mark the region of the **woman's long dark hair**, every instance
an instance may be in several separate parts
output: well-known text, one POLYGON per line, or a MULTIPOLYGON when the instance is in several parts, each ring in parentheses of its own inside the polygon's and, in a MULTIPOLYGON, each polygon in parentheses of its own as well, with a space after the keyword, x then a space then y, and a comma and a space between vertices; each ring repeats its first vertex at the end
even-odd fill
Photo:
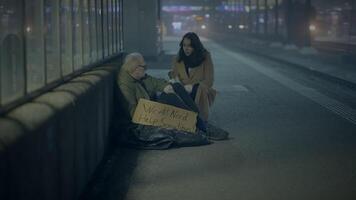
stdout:
POLYGON ((204 60, 206 56, 207 51, 204 47, 200 40, 200 39, 196 33, 192 32, 187 32, 183 37, 179 45, 180 45, 180 48, 178 54, 177 61, 179 62, 184 61, 186 65, 187 64, 192 65, 187 67, 195 67, 200 65, 204 60), (183 42, 185 38, 190 39, 191 43, 191 45, 194 50, 190 56, 186 56, 183 49, 183 42))

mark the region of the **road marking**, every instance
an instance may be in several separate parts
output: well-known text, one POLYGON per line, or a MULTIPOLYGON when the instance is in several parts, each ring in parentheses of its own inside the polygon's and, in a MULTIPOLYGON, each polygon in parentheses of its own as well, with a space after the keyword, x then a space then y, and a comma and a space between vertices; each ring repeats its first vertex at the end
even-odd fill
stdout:
POLYGON ((228 50, 218 44, 214 43, 214 47, 215 46, 223 51, 222 52, 245 64, 259 72, 280 83, 286 87, 313 101, 318 104, 343 118, 356 125, 356 111, 350 107, 334 99, 324 95, 312 88, 308 88, 284 76, 277 72, 272 70, 265 67, 260 63, 242 56, 237 53, 228 50))
POLYGON ((245 86, 241 85, 234 85, 230 86, 221 86, 214 88, 219 92, 247 92, 249 91, 245 86))
POLYGON ((245 86, 241 85, 233 85, 233 87, 236 91, 243 92, 248 92, 248 90, 245 86))

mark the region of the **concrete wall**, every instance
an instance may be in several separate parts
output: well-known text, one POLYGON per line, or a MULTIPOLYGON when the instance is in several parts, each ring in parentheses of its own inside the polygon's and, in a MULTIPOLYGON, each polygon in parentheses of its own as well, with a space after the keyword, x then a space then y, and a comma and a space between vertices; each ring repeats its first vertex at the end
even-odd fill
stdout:
POLYGON ((158 31, 158 18, 157 14, 158 10, 158 0, 130 0, 123 2, 124 22, 123 24, 125 28, 124 33, 124 51, 129 53, 137 51, 141 53, 147 58, 153 58, 157 57, 159 53, 158 38, 159 38, 158 31))
POLYGON ((109 66, 98 68, 83 74, 67 83, 60 86, 49 92, 42 95, 30 102, 16 108, 0 119, 0 199, 14 199, 27 200, 31 199, 42 200, 66 200, 77 199, 103 156, 105 150, 108 143, 108 134, 113 112, 113 102, 115 82, 116 67, 109 66))

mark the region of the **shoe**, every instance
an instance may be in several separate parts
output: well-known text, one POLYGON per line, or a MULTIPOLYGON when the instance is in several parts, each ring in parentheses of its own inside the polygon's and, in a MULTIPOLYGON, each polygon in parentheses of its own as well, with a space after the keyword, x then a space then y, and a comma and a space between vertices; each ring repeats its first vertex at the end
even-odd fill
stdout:
POLYGON ((224 140, 228 139, 229 133, 226 131, 209 123, 207 123, 206 126, 206 132, 204 132, 204 134, 208 139, 213 140, 224 140))

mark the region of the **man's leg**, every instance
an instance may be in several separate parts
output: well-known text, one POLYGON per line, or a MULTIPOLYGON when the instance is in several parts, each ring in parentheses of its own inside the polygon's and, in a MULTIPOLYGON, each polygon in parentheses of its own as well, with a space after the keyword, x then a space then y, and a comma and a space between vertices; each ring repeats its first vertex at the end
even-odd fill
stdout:
MULTIPOLYGON (((169 93, 171 94, 162 93, 157 99, 158 102, 166 104, 171 105, 187 110, 195 112, 189 105, 188 107, 184 101, 183 103, 183 100, 175 94, 169 93)), ((197 128, 205 132, 206 132, 206 124, 198 115, 197 118, 197 128)))
POLYGON ((158 102, 166 104, 175 106, 186 110, 191 110, 189 111, 193 110, 185 104, 176 94, 170 93, 169 94, 165 93, 161 93, 157 98, 157 100, 158 102))
POLYGON ((182 100, 186 105, 190 107, 192 111, 199 113, 199 110, 197 106, 192 98, 182 85, 179 83, 173 83, 172 86, 175 92, 182 100))

